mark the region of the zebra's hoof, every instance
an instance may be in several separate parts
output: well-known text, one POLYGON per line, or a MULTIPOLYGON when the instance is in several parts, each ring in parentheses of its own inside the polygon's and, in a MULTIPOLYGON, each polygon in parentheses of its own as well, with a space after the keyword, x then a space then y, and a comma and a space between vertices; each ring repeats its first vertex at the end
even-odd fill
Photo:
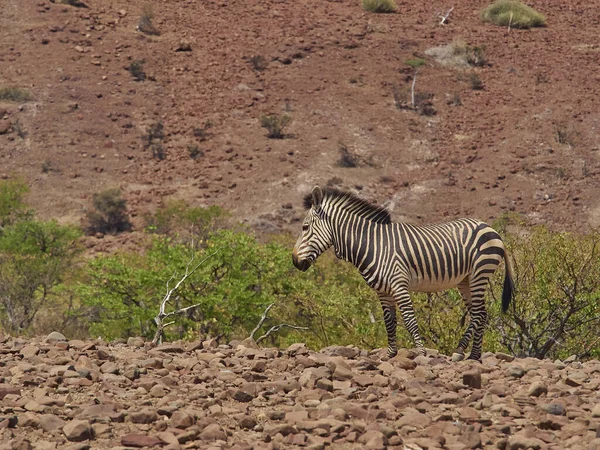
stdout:
POLYGON ((468 360, 473 361, 479 362, 480 363, 482 362, 481 357, 477 357, 470 355, 469 354, 468 360))
POLYGON ((452 356, 452 361, 455 362, 463 361, 465 359, 465 355, 460 353, 454 352, 452 356))

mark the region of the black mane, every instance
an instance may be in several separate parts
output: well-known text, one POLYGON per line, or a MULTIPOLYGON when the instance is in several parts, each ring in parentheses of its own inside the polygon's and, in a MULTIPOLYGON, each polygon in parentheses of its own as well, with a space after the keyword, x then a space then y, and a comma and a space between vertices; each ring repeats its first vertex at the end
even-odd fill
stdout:
MULTIPOLYGON (((350 192, 346 192, 333 188, 323 188, 323 204, 334 204, 344 209, 348 209, 362 217, 377 223, 388 224, 392 223, 389 211, 385 208, 380 206, 374 205, 366 200, 360 198, 350 192)), ((304 198, 303 203, 306 210, 312 208, 312 194, 308 193, 304 198)))

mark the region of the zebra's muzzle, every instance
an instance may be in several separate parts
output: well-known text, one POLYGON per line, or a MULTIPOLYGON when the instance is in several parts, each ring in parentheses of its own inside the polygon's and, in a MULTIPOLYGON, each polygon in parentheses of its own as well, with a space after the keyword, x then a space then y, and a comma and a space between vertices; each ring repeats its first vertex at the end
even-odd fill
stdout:
POLYGON ((310 260, 306 259, 300 261, 295 253, 293 253, 292 256, 294 266, 298 269, 304 272, 309 268, 311 264, 310 260))

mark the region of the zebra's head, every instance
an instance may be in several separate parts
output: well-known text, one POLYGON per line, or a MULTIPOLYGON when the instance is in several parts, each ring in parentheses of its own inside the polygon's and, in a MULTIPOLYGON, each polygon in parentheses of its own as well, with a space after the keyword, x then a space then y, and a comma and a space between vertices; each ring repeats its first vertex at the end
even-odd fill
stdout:
POLYGON ((301 271, 306 271, 310 266, 318 257, 322 253, 332 246, 333 242, 333 238, 329 223, 325 220, 325 215, 322 208, 323 192, 319 186, 315 186, 310 196, 305 197, 305 207, 307 207, 308 211, 302 225, 302 229, 301 234, 296 243, 292 253, 293 265, 301 271))

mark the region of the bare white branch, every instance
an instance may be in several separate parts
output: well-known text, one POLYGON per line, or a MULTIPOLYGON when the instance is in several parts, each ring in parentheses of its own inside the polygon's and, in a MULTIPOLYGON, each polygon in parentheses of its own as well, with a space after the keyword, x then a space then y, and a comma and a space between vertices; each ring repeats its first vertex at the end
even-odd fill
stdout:
POLYGON ((195 255, 193 254, 185 269, 185 273, 183 275, 173 288, 169 289, 169 283, 177 276, 176 271, 167 282, 167 291, 161 303, 158 314, 154 319, 157 326, 157 330, 153 339, 153 343, 157 344, 161 341, 163 333, 165 327, 175 322, 171 322, 165 325, 163 322, 165 318, 178 314, 182 314, 191 309, 199 307, 201 304, 197 304, 166 313, 165 312, 166 307, 172 296, 189 277, 193 274, 210 258, 218 253, 221 249, 218 249, 207 256, 201 261, 193 266, 195 255))
POLYGON ((254 339, 255 334, 260 328, 264 323, 268 316, 268 314, 270 310, 274 305, 274 303, 270 303, 272 304, 268 305, 263 314, 261 318, 256 326, 252 331, 250 335, 250 338, 254 339))
POLYGON ((415 69, 413 80, 411 91, 411 97, 412 107, 414 108, 416 107, 415 102, 415 87, 417 76, 418 71, 416 70, 415 69))
POLYGON ((282 324, 276 325, 271 327, 263 336, 259 337, 256 341, 257 344, 261 342, 263 340, 267 338, 273 333, 278 331, 282 328, 285 327, 297 330, 307 331, 310 328, 304 327, 296 326, 284 323, 282 324))
POLYGON ((449 17, 451 12, 453 11, 454 7, 451 7, 444 16, 440 16, 441 20, 439 24, 440 25, 444 25, 447 21, 449 17))

